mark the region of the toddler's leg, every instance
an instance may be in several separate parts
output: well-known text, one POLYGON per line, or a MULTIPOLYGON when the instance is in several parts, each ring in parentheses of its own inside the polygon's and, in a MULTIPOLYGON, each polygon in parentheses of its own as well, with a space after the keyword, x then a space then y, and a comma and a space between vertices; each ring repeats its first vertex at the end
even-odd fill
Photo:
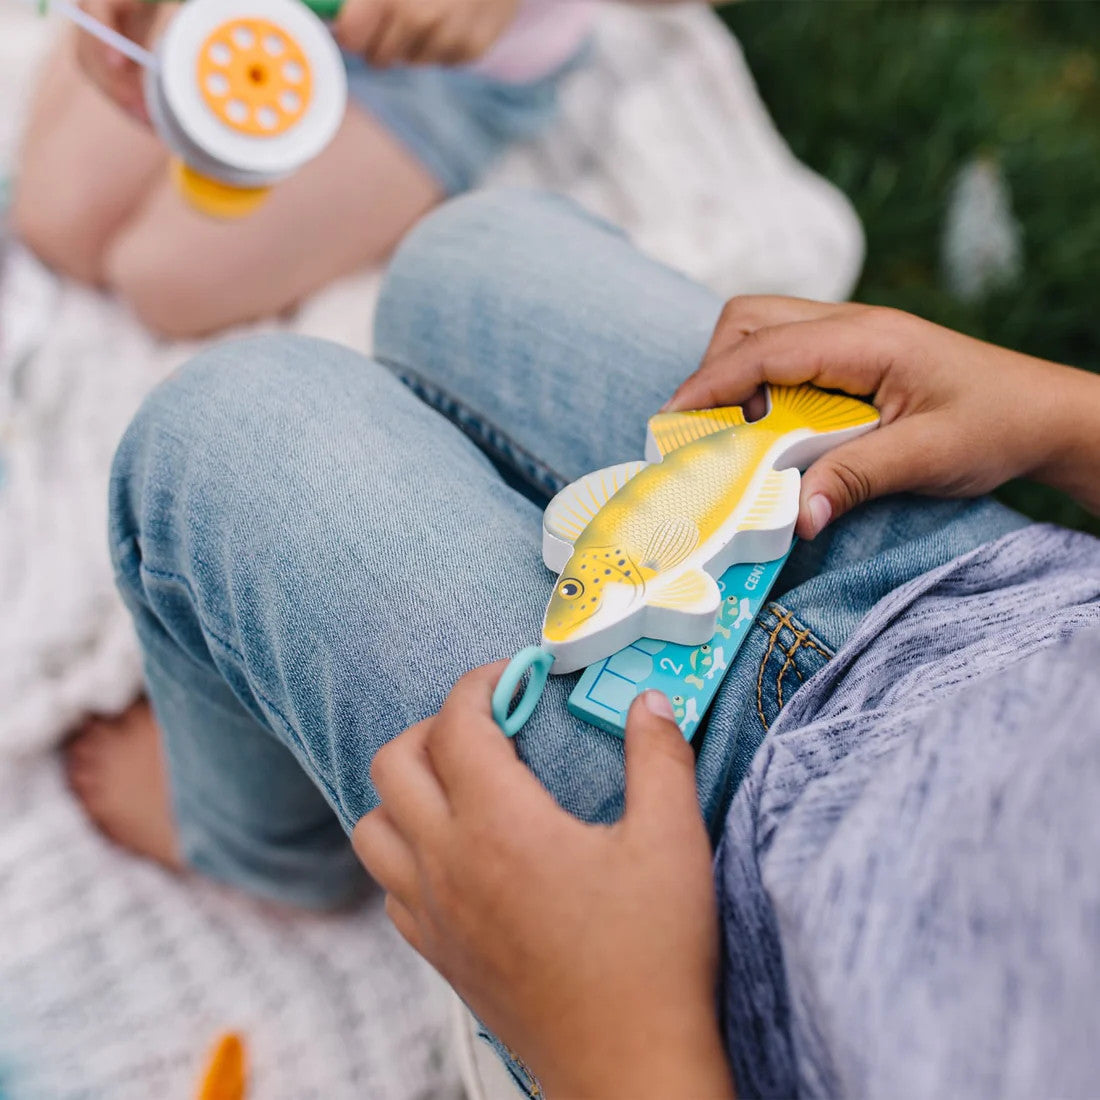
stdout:
POLYGON ((105 280, 104 259, 107 246, 163 170, 167 158, 161 145, 149 131, 122 113, 87 81, 76 64, 73 35, 64 35, 48 61, 32 106, 21 156, 12 213, 16 233, 50 266, 85 283, 100 284, 105 280))
POLYGON ((167 336, 187 338, 279 313, 339 276, 385 258, 410 226, 444 197, 433 177, 381 124, 353 104, 332 144, 314 161, 276 187, 255 214, 238 221, 218 221, 198 213, 183 200, 166 177, 158 183, 141 208, 112 242, 106 262, 107 280, 151 329, 167 336))
POLYGON ((168 337, 188 338, 278 313, 339 276, 385 258, 409 227, 443 198, 443 190, 426 168, 372 116, 353 104, 332 144, 314 161, 275 188, 265 204, 249 218, 224 222, 199 214, 182 199, 167 175, 168 154, 154 134, 122 113, 87 81, 76 64, 71 36, 65 36, 46 68, 29 123, 14 200, 13 221, 18 235, 48 264, 67 276, 116 291, 151 329, 168 337))

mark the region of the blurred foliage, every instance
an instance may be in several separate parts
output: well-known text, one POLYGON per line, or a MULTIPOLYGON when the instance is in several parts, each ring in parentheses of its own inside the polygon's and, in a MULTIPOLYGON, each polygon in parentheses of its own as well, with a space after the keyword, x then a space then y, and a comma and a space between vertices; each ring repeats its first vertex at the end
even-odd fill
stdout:
MULTIPOLYGON (((846 191, 863 219, 868 245, 866 266, 855 298, 899 307, 996 343, 1100 373, 1100 0, 746 0, 720 12, 741 43, 762 94, 778 126, 797 155, 846 191), (946 204, 960 167, 977 156, 994 158, 1002 170, 1023 235, 1024 274, 1016 284, 972 305, 956 300, 945 287, 940 256, 946 204)), ((1052 491, 1022 483, 1006 487, 1003 499, 1031 515, 1100 532, 1100 523, 1052 491)))

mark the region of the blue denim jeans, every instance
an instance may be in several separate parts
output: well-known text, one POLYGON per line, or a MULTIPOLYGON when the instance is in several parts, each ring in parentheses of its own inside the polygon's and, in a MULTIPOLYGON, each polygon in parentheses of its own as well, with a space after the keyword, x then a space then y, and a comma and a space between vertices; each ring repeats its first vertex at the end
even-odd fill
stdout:
MULTIPOLYGON (((588 470, 642 455, 646 420, 699 361, 723 304, 714 294, 639 254, 620 233, 559 198, 506 190, 471 195, 444 206, 412 232, 392 264, 377 310, 374 360, 321 341, 279 336, 229 342, 196 358, 148 398, 120 445, 111 482, 111 543, 119 584, 141 634, 149 695, 163 731, 184 856, 204 873, 265 896, 307 905, 333 905, 351 896, 364 881, 344 835, 376 802, 368 767, 379 746, 438 708, 461 673, 537 641, 552 581, 540 559, 540 507, 555 490, 588 470)), ((944 502, 893 497, 862 508, 796 551, 725 681, 698 750, 698 798, 715 831, 749 762, 782 705, 828 658, 872 605, 899 584, 1025 522, 993 501, 944 502)), ((591 821, 612 821, 622 808, 622 741, 579 722, 565 709, 571 676, 553 679, 535 716, 517 740, 518 751, 566 809, 591 821)))

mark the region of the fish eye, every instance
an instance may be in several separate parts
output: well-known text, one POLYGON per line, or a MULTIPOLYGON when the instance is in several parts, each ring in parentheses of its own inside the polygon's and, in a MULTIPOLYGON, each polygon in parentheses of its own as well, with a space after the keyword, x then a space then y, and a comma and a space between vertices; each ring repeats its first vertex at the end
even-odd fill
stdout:
POLYGON ((574 600, 580 597, 585 591, 584 586, 581 582, 573 578, 569 578, 560 582, 557 589, 559 595, 563 598, 569 600, 574 600))
POLYGON ((700 647, 700 651, 705 653, 710 651, 711 647, 709 644, 705 644, 700 647))
POLYGON ((728 596, 726 602, 731 604, 736 602, 736 597, 734 596, 728 596))
POLYGON ((684 697, 680 695, 676 695, 672 697, 672 701, 674 705, 682 705, 684 702, 684 697))

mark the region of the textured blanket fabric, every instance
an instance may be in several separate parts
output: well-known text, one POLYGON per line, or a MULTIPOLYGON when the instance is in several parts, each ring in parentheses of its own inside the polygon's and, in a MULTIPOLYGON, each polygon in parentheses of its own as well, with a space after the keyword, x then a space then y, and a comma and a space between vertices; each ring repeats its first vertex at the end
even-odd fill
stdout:
POLYGON ((773 727, 732 807, 717 863, 726 952, 724 1020, 743 1096, 1095 1097, 1100 1058, 1095 1039, 1096 990, 1100 982, 1100 737, 1100 540, 1058 529, 1031 526, 913 581, 878 604, 832 661, 799 691, 773 727))
MULTIPOLYGON (((0 269, 0 1084, 16 1099, 187 1097, 212 1038, 230 1026, 242 1029, 251 1047, 257 1099, 448 1100, 456 1084, 437 987, 389 928, 377 903, 350 917, 311 920, 283 917, 197 882, 181 882, 121 855, 89 831, 63 787, 51 749, 83 714, 124 708, 140 686, 136 645, 110 575, 104 534, 107 471, 116 442, 144 394, 196 348, 153 342, 116 302, 55 279, 19 249, 9 249, 0 269)), ((794 160, 764 111, 736 45, 706 9, 638 10, 609 6, 599 14, 592 62, 564 88, 562 122, 535 145, 516 149, 494 173, 495 180, 561 190, 628 229, 640 246, 726 293, 755 290, 843 298, 854 284, 862 259, 861 231, 845 198, 794 160)), ((21 5, 0 4, 0 181, 12 168, 18 127, 50 29, 21 5)), ((324 291, 284 326, 366 349, 378 277, 368 271, 324 291)))
POLYGON ((55 761, 33 761, 0 769, 0 1088, 13 1100, 184 1100, 194 1094, 211 1046, 220 1033, 235 1028, 245 1037, 252 1067, 251 1097, 257 1100, 459 1100, 458 1072, 448 1042, 448 991, 399 938, 376 897, 355 913, 329 917, 293 915, 248 902, 202 880, 176 878, 118 852, 90 830, 66 791, 55 761))

